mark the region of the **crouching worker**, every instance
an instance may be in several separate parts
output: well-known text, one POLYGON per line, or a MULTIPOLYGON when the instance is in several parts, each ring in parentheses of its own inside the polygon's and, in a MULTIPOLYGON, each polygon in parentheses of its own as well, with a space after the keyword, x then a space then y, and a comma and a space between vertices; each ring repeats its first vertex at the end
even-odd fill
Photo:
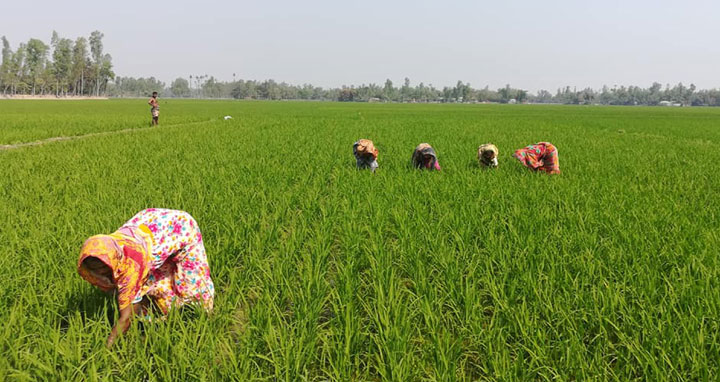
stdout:
POLYGON ((366 139, 361 139, 354 143, 353 148, 353 153, 356 159, 357 169, 365 169, 369 168, 373 173, 378 167, 377 159, 378 155, 378 150, 374 146, 373 141, 366 139))
POLYGON ((128 329, 131 319, 135 314, 146 315, 152 301, 166 315, 171 308, 190 303, 199 303, 209 312, 213 308, 214 288, 200 230, 194 218, 186 212, 166 209, 147 209, 140 212, 112 234, 92 236, 83 244, 78 262, 78 272, 82 278, 106 292, 116 291, 119 308, 119 317, 106 342, 110 347, 117 337, 128 329))
POLYGON ((498 151, 497 147, 493 144, 484 144, 478 147, 478 158, 479 162, 482 167, 490 168, 494 168, 498 167, 498 161, 497 159, 498 155, 498 151))
POLYGON ((431 170, 441 170, 435 151, 429 144, 425 143, 420 143, 415 149, 412 156, 412 162, 414 167, 421 169, 423 168, 431 170))
POLYGON ((540 142, 521 149, 516 150, 513 156, 524 166, 535 171, 543 171, 549 174, 560 174, 558 151, 554 145, 548 142, 540 142))

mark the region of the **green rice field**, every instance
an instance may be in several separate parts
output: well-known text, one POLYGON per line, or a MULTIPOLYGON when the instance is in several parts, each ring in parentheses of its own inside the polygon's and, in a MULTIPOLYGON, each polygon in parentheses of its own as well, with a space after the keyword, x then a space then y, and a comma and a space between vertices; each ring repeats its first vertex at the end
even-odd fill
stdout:
POLYGON ((720 109, 511 105, 449 105, 161 100, 160 128, 149 128, 149 106, 141 99, 96 101, 0 101, 0 381, 716 381, 720 376, 720 109), (173 311, 166 321, 133 324, 110 350, 104 345, 118 311, 116 301, 80 278, 75 267, 81 245, 90 235, 112 232, 137 212, 148 207, 182 209, 193 215, 201 227, 217 292, 213 315, 191 307, 173 311), (529 172, 510 156, 514 150, 538 141, 549 141, 558 146, 562 175, 552 176, 529 172), (380 151, 378 173, 356 170, 351 144, 359 138, 371 138, 380 151), (418 171, 409 166, 412 150, 423 141, 435 147, 443 172, 418 171), (500 147, 499 169, 487 171, 477 167, 476 146, 489 141, 500 147), (12 145, 69 136, 81 138, 16 147, 12 145))

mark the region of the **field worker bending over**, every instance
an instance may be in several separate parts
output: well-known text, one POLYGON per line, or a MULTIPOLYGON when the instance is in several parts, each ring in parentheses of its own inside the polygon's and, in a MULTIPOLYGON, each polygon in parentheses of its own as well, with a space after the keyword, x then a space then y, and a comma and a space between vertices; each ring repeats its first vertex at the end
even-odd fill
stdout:
POLYGON ((420 143, 415 149, 412 156, 412 162, 415 167, 421 169, 423 168, 431 170, 441 170, 435 151, 429 144, 425 143, 420 143))
POLYGON ((148 103, 151 107, 151 114, 152 118, 151 125, 155 125, 155 126, 159 124, 159 104, 157 99, 158 95, 156 91, 152 93, 152 96, 148 102, 148 103))
POLYGON ((361 139, 353 144, 353 153, 356 159, 357 169, 365 169, 369 168, 373 173, 378 167, 377 159, 378 155, 378 150, 374 146, 373 141, 366 139, 361 139))
POLYGON ((151 300, 166 315, 171 308, 194 302, 201 303, 208 312, 213 308, 214 288, 200 230, 193 217, 183 211, 150 208, 139 212, 113 234, 92 236, 83 244, 77 266, 80 277, 106 292, 117 291, 119 318, 108 337, 107 345, 111 346, 117 337, 126 331, 134 314, 147 315, 151 300))
POLYGON ((543 171, 549 174, 560 174, 558 151, 554 145, 548 142, 540 142, 521 149, 516 150, 513 156, 523 165, 529 169, 543 171))
POLYGON ((484 144, 478 147, 478 158, 480 165, 484 167, 497 168, 498 166, 498 159, 497 161, 498 153, 498 148, 493 144, 487 143, 489 144, 484 144))

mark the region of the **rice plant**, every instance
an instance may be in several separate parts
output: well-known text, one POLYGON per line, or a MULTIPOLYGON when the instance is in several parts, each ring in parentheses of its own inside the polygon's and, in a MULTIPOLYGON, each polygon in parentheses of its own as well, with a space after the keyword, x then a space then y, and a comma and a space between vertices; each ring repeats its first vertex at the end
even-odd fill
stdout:
POLYGON ((429 105, 200 101, 171 100, 162 105, 161 127, 149 128, 149 111, 137 99, 83 102, 0 101, 0 144, 14 144, 61 136, 81 136, 96 132, 112 133, 0 151, 0 244, 0 304, 0 380, 165 381, 169 380, 386 381, 715 380, 720 372, 720 241, 719 110, 506 105, 429 105), (151 206, 186 210, 196 218, 203 232, 217 293, 213 315, 191 309, 175 310, 166 321, 134 324, 111 350, 103 345, 117 314, 117 303, 79 278, 75 266, 82 240, 96 233, 110 233, 138 211, 151 206), (513 150, 538 141, 550 141, 559 147, 561 176, 530 173, 510 157, 513 150), (355 170, 351 144, 359 138, 371 138, 380 151, 377 173, 355 170), (409 166, 411 152, 420 141, 433 144, 443 168, 441 172, 418 171, 409 166), (476 146, 490 141, 500 147, 499 169, 486 171, 477 167, 476 146))

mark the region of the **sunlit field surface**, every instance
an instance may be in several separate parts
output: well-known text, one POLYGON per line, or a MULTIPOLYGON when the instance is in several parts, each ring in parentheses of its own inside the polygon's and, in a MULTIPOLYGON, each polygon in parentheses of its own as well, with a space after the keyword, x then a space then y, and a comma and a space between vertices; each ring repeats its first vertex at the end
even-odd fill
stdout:
POLYGON ((717 380, 720 367, 720 109, 497 105, 425 105, 161 100, 161 127, 149 129, 150 112, 145 100, 102 101, 0 101, 0 145, 108 131, 135 130, 0 151, 0 351, 0 380, 102 380, 125 381, 257 380, 278 381, 478 381, 640 381, 717 380), (104 344, 117 314, 117 302, 78 277, 76 263, 82 241, 94 234, 112 232, 139 210, 149 207, 181 208, 195 216, 202 230, 217 291, 213 315, 189 307, 175 312, 165 321, 137 324, 108 351, 104 344), (562 175, 552 177, 527 171, 511 157, 513 150, 538 141, 549 141, 558 146, 562 175), (359 138, 373 139, 380 152, 377 174, 356 170, 351 145, 359 138), (435 146, 443 172, 416 171, 408 166, 413 148, 423 141, 435 146), (488 172, 477 167, 476 146, 489 141, 500 147, 500 168, 488 172))

